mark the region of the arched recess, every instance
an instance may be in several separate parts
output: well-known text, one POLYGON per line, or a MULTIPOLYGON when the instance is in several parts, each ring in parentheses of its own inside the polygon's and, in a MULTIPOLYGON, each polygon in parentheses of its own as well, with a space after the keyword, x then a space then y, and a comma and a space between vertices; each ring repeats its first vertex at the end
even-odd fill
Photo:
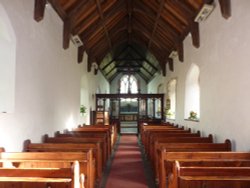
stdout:
POLYGON ((3 6, 0 3, 0 87, 0 113, 9 113, 14 112, 15 102, 15 77, 16 57, 16 36, 14 30, 12 26, 9 18, 3 6))
POLYGON ((176 93, 177 79, 175 78, 176 79, 171 79, 167 84, 167 90, 166 107, 166 115, 168 119, 175 119, 176 113, 176 93))
POLYGON ((80 108, 84 107, 85 109, 85 113, 83 114, 81 114, 81 120, 80 118, 81 123, 89 124, 90 114, 89 115, 89 110, 88 110, 90 106, 89 85, 87 74, 83 74, 81 78, 81 82, 80 95, 80 108))
POLYGON ((192 64, 188 72, 186 77, 185 90, 185 119, 198 120, 200 116, 200 85, 199 81, 200 75, 200 71, 199 67, 195 64, 192 64))
POLYGON ((133 75, 129 75, 125 74, 127 75, 123 75, 120 80, 120 93, 138 93, 138 83, 137 78, 133 75))

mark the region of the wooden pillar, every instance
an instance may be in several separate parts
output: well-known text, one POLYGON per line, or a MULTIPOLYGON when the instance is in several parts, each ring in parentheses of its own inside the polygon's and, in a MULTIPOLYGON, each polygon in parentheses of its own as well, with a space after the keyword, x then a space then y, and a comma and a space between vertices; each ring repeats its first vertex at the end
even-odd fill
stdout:
POLYGON ((137 110, 137 134, 139 134, 139 125, 140 127, 139 123, 140 111, 140 100, 141 99, 137 98, 138 109, 137 110))
POLYGON ((155 119, 155 98, 152 98, 153 104, 153 119, 155 119))
POLYGON ((161 98, 161 119, 164 120, 164 95, 162 95, 161 98))
POLYGON ((120 121, 121 123, 120 118, 120 106, 121 100, 120 102, 121 99, 119 97, 118 102, 118 114, 119 124, 117 130, 118 128, 118 133, 120 134, 121 133, 120 126, 120 121))

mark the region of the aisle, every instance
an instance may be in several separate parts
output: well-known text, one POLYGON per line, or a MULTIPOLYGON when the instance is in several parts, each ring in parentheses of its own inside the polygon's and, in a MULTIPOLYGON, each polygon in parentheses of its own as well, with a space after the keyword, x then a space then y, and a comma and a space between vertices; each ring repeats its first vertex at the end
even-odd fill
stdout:
POLYGON ((149 187, 147 183, 146 175, 144 173, 144 168, 140 150, 138 143, 138 140, 136 135, 124 135, 120 137, 120 142, 115 154, 111 167, 109 176, 108 177, 107 182, 105 187, 108 188, 147 188, 149 187))

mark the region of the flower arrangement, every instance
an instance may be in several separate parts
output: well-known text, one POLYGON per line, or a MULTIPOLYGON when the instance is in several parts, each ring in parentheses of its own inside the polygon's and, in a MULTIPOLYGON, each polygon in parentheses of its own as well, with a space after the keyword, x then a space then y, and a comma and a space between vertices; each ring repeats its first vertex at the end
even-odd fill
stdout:
POLYGON ((80 112, 81 114, 85 114, 86 112, 86 107, 83 105, 81 105, 80 108, 80 112))
POLYGON ((188 119, 194 120, 198 120, 197 115, 197 113, 193 111, 190 111, 190 115, 188 119))

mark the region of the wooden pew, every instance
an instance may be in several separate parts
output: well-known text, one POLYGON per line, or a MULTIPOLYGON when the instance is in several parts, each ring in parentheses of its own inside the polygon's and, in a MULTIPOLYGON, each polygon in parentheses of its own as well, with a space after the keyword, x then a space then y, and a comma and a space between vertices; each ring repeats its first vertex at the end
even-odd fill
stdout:
POLYGON ((161 148, 170 143, 213 143, 213 139, 212 135, 210 135, 207 137, 191 137, 187 136, 183 137, 184 136, 173 135, 175 136, 169 136, 164 138, 160 138, 156 139, 151 148, 150 147, 149 155, 149 159, 152 160, 153 163, 155 159, 154 157, 156 156, 153 154, 157 153, 157 148, 161 148))
POLYGON ((87 131, 89 132, 81 131, 82 132, 78 131, 70 131, 63 133, 57 132, 55 133, 55 137, 76 137, 93 138, 101 138, 105 139, 105 145, 104 145, 106 148, 107 153, 107 157, 109 157, 111 154, 111 141, 109 135, 107 133, 101 132, 87 131))
POLYGON ((233 161, 237 160, 246 161, 250 160, 250 153, 244 152, 170 152, 162 150, 160 152, 158 149, 159 155, 159 187, 164 188, 162 187, 166 187, 166 179, 167 175, 172 168, 171 162, 172 164, 176 161, 183 161, 181 162, 188 161, 194 161, 192 162, 199 161, 222 161, 220 160, 229 161, 233 161))
MULTIPOLYGON (((198 187, 202 187, 211 188, 218 187, 241 188, 245 188, 250 187, 250 173, 249 160, 247 163, 246 161, 241 163, 243 167, 238 167, 237 162, 233 163, 232 161, 228 164, 229 166, 222 165, 222 166, 213 166, 215 165, 209 166, 188 166, 181 164, 176 160, 173 169, 172 179, 169 180, 168 188, 179 188, 198 187)), ((217 165, 220 165, 224 163, 217 163, 217 165)))
MULTIPOLYGON (((0 167, 0 187, 3 188, 9 187, 13 188, 28 187, 45 188, 43 187, 70 188, 84 188, 84 175, 80 173, 79 161, 75 161, 69 168, 18 168, 13 168, 7 167, 9 168, 0 167)), ((2 163, 4 162, 0 162, 0 164, 2 163)))
POLYGON ((146 148, 149 145, 150 141, 150 137, 152 134, 156 134, 161 133, 161 134, 166 133, 191 133, 191 129, 186 130, 175 128, 174 129, 172 128, 170 129, 161 129, 149 130, 145 131, 143 135, 144 135, 143 138, 142 142, 145 146, 146 148))
POLYGON ((158 133, 153 132, 150 136, 148 142, 145 147, 145 149, 146 153, 150 153, 150 152, 152 148, 152 145, 154 148, 155 143, 158 139, 162 139, 162 143, 163 141, 163 140, 169 137, 179 137, 177 138, 184 137, 200 137, 200 133, 199 131, 196 133, 176 132, 170 131, 166 131, 164 132, 159 133, 157 132, 158 133))
POLYGON ((231 151, 231 141, 227 139, 226 141, 225 139, 225 143, 166 143, 165 145, 155 146, 157 148, 155 148, 157 152, 154 155, 154 168, 159 170, 157 170, 155 171, 157 181, 160 176, 160 172, 162 172, 163 164, 162 158, 161 157, 162 153, 167 152, 191 152, 208 151, 218 152, 227 151, 231 151))
POLYGON ((85 187, 88 188, 92 188, 94 187, 95 179, 94 180, 95 174, 95 162, 93 159, 92 149, 87 152, 4 152, 0 153, 0 160, 4 166, 7 162, 11 162, 16 168, 70 168, 72 163, 75 161, 79 161, 80 165, 80 173, 84 174, 86 179, 85 183, 85 187))
MULTIPOLYGON (((154 131, 154 132, 158 132, 171 131, 169 130, 176 131, 184 131, 184 127, 180 128, 171 126, 162 126, 158 127, 152 126, 146 126, 148 127, 143 127, 141 134, 140 133, 142 143, 145 144, 148 136, 149 136, 150 133, 154 131)), ((188 130, 184 132, 191 132, 191 129, 188 130)))
POLYGON ((93 151, 93 156, 96 162, 96 173, 98 179, 99 181, 102 175, 103 168, 102 159, 102 151, 99 143, 87 143, 83 144, 73 143, 31 143, 31 141, 30 140, 26 140, 24 143, 24 147, 23 151, 26 152, 84 152, 90 149, 93 151))
POLYGON ((105 138, 100 138, 86 137, 88 138, 80 137, 49 137, 48 135, 44 135, 43 139, 43 143, 99 143, 101 147, 102 152, 103 150, 103 155, 102 164, 105 165, 107 161, 108 157, 107 149, 106 145, 106 141, 105 138))
MULTIPOLYGON (((111 141, 112 149, 117 140, 117 126, 114 122, 113 124, 107 125, 79 125, 78 128, 108 128, 110 130, 111 136, 111 141)), ((77 129, 73 129, 73 131, 77 131, 77 129)))
POLYGON ((109 155, 111 154, 112 148, 114 144, 115 140, 111 140, 114 139, 115 139, 114 126, 98 125, 87 125, 89 126, 84 126, 76 128, 75 127, 72 131, 68 131, 64 133, 81 133, 97 133, 95 134, 101 133, 105 133, 107 136, 107 140, 108 146, 107 144, 109 155))

